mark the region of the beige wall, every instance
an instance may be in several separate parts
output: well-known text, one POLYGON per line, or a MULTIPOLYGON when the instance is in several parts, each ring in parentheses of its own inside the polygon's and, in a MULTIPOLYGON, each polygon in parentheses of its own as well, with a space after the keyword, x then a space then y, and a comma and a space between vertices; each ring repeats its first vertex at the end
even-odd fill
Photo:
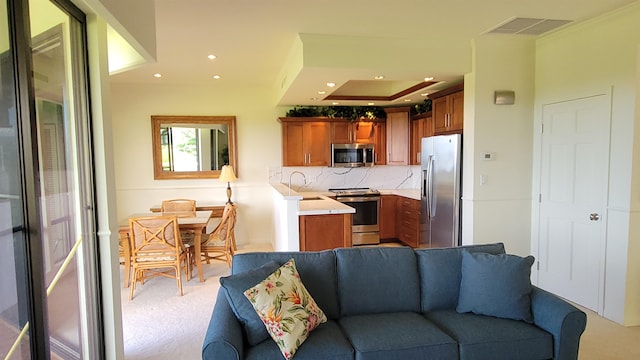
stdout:
MULTIPOLYGON (((604 293, 601 310, 606 317, 627 325, 640 325, 640 253, 640 239, 637 235, 640 231, 640 155, 637 148, 640 141, 639 114, 640 104, 638 91, 640 84, 639 70, 640 24, 640 5, 636 4, 583 24, 574 26, 539 40, 536 47, 536 98, 534 123, 537 127, 541 122, 541 105, 558 101, 578 98, 599 93, 610 93, 612 101, 611 124, 609 187, 606 221, 607 227, 604 293)), ((534 155, 539 153, 539 133, 534 134, 534 155)), ((539 169, 534 167, 534 193, 539 186, 535 179, 539 178, 539 169)), ((533 246, 537 247, 535 230, 533 236, 533 246)))
POLYGON ((217 179, 199 180, 154 180, 153 176, 150 115, 236 115, 238 151, 238 181, 231 184, 233 201, 239 204, 236 234, 238 244, 255 243, 271 243, 273 239, 273 220, 272 191, 268 183, 268 168, 281 165, 281 133, 277 110, 274 106, 268 90, 255 87, 245 88, 226 88, 222 92, 214 83, 210 86, 178 86, 157 84, 146 85, 111 84, 114 149, 118 221, 125 221, 130 214, 148 211, 150 206, 160 204, 162 199, 175 198, 193 198, 201 202, 218 202, 222 204, 226 201, 226 183, 220 183, 217 179))
POLYGON ((465 112, 463 192, 463 244, 504 242, 507 252, 527 256, 530 251, 531 176, 532 161, 531 156, 533 129, 532 122, 534 50, 534 42, 529 37, 501 35, 486 35, 475 40, 473 44, 473 71, 465 77, 465 112), (514 105, 494 105, 494 90, 514 90, 516 98, 514 105), (492 154, 493 160, 483 160, 481 155, 486 152, 492 154))

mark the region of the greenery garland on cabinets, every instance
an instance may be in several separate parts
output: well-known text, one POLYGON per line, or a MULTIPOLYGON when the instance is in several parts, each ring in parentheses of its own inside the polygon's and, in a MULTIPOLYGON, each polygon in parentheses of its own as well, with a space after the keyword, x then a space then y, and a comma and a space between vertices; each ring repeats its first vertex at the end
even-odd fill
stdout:
POLYGON ((430 99, 425 99, 422 103, 416 104, 414 107, 416 111, 417 114, 419 114, 431 111, 432 109, 432 100, 430 99))
MULTIPOLYGON (((373 106, 295 106, 294 108, 289 110, 286 114, 287 117, 317 117, 340 118, 345 118, 351 121, 382 119, 386 119, 386 113, 383 107, 373 106)), ((430 111, 432 107, 431 99, 425 99, 424 101, 413 106, 417 114, 419 114, 430 111)))
POLYGON ((382 107, 370 106, 295 106, 294 108, 289 110, 286 114, 287 117, 317 117, 340 118, 345 118, 354 121, 365 120, 382 119, 386 119, 386 113, 382 107))

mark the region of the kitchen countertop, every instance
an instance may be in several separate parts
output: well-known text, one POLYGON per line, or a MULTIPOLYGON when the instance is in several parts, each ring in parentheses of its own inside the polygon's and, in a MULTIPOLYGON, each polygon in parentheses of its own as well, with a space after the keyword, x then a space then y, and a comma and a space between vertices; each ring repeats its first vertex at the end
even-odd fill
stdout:
POLYGON ((355 209, 349 206, 323 195, 323 192, 301 192, 302 198, 299 202, 299 206, 298 215, 312 215, 335 214, 355 213, 355 209))
POLYGON ((419 200, 421 199, 420 194, 420 190, 418 189, 392 189, 390 190, 379 190, 382 196, 383 195, 396 195, 405 197, 410 198, 415 200, 419 200))
MULTIPOLYGON (((355 209, 349 206, 339 202, 329 197, 335 194, 328 191, 316 191, 296 192, 283 184, 275 183, 271 185, 282 195, 285 200, 298 200, 298 215, 312 215, 335 214, 355 213, 355 209)), ((419 189, 390 189, 386 190, 379 190, 382 195, 396 195, 414 199, 420 201, 420 193, 419 189)))

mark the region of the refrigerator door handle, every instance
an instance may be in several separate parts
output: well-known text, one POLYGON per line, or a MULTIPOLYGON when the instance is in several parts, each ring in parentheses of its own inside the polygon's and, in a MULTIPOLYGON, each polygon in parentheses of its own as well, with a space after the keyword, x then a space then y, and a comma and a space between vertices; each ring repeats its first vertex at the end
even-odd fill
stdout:
POLYGON ((430 219, 435 215, 433 210, 433 155, 429 155, 427 162, 427 177, 426 184, 427 191, 426 195, 427 201, 427 214, 430 219))
POLYGON ((428 179, 429 175, 428 165, 426 169, 422 171, 422 178, 421 195, 421 199, 425 209, 426 213, 425 215, 427 219, 430 219, 429 212, 428 191, 429 187, 429 183, 428 179))

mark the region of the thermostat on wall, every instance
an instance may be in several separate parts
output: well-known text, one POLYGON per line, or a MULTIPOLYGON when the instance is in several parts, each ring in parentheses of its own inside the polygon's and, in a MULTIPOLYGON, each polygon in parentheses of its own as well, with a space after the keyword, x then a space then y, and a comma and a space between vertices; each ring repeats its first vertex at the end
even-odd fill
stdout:
POLYGON ((483 152, 482 155, 482 160, 488 161, 493 160, 494 160, 495 156, 495 154, 491 152, 483 152))

